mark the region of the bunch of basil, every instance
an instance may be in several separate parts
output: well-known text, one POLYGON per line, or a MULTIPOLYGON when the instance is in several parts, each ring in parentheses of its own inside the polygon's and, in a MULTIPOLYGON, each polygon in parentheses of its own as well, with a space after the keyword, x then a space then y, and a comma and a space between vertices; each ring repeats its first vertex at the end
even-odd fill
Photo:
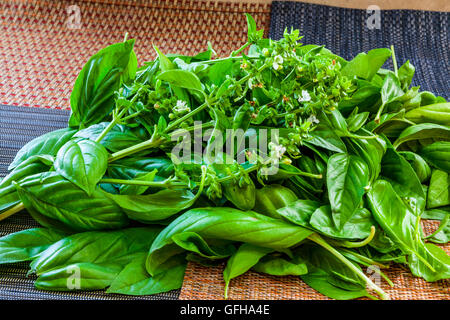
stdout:
MULTIPOLYGON (((139 68, 131 39, 109 46, 91 57, 78 76, 70 99, 72 113, 67 128, 48 133, 31 141, 20 150, 9 168, 11 173, 0 181, 0 221, 24 209, 43 226, 0 237, 0 263, 31 261, 31 271, 38 275, 35 287, 48 290, 105 289, 112 293, 145 295, 168 291, 181 287, 187 260, 214 266, 227 260, 224 276, 227 291, 230 280, 251 269, 273 275, 296 275, 319 292, 336 299, 373 298, 372 290, 382 298, 389 296, 362 271, 366 266, 393 285, 382 271, 392 262, 408 265, 413 275, 432 281, 450 278, 450 257, 433 243, 447 243, 449 239, 450 177, 450 102, 411 85, 414 68, 408 61, 398 69, 393 49, 375 49, 347 61, 320 46, 300 44, 298 30, 287 31, 280 41, 265 40, 248 14, 248 42, 228 57, 213 59, 213 48, 194 56, 164 55, 155 47, 158 57, 139 68), (245 150, 246 163, 220 164, 223 154, 211 152, 200 154, 189 164, 174 162, 169 153, 175 144, 177 131, 242 129, 248 137, 258 135, 258 128, 280 129, 279 141, 271 141, 269 153, 279 161, 279 171, 269 176, 264 160, 249 161, 259 150, 245 150), (442 220, 439 227, 431 236, 423 234, 420 219, 442 220), (395 71, 380 68, 392 55, 395 71), (75 269, 79 280, 70 277, 75 269)), ((210 152, 216 139, 210 138, 201 146, 210 152)))

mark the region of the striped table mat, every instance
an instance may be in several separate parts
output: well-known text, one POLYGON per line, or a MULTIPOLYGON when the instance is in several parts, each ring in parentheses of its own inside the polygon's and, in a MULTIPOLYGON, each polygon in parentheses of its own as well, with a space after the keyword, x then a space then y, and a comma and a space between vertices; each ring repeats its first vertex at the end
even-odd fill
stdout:
MULTIPOLYGON (((304 43, 323 44, 338 54, 350 59, 359 52, 394 44, 400 64, 409 58, 416 67, 416 84, 420 83, 423 90, 429 90, 449 99, 449 65, 442 61, 448 61, 449 34, 448 13, 417 11, 382 11, 382 29, 369 31, 365 26, 367 11, 298 3, 261 1, 192 0, 156 1, 134 0, 2 0, 0 4, 0 23, 3 31, 0 40, 0 105, 0 147, 0 178, 7 173, 6 168, 19 148, 34 137, 66 125, 71 88, 76 77, 88 57, 104 46, 121 40, 126 32, 137 40, 136 48, 139 62, 154 58, 152 43, 158 46, 166 53, 173 52, 192 54, 206 49, 208 39, 221 56, 244 43, 246 38, 244 12, 252 14, 260 27, 268 31, 272 38, 280 38, 285 27, 294 26, 304 35, 304 43), (78 9, 80 14, 80 22, 74 15, 78 9), (19 106, 42 108, 24 108, 19 106)), ((58 293, 34 290, 32 277, 26 277, 26 264, 15 264, 11 266, 0 266, 0 299, 177 299, 221 299, 223 293, 222 268, 205 268, 195 264, 188 266, 182 290, 149 297, 131 297, 116 295, 107 295, 102 292, 58 293)), ((296 277, 271 277, 252 272, 234 280, 230 288, 230 297, 234 299, 322 299, 326 298, 308 287, 296 277)), ((384 287, 395 299, 450 299, 449 280, 430 284, 412 276, 408 270, 396 267, 387 273, 396 285, 394 289, 384 287)), ((0 235, 36 226, 26 213, 20 213, 0 223, 0 235)), ((423 226, 427 234, 435 229, 436 224, 428 223, 423 226)))

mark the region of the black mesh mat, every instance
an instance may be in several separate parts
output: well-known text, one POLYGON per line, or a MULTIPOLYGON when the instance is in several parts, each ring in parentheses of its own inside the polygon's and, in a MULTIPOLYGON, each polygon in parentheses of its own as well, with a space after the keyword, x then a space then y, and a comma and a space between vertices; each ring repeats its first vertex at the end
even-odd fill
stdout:
MULTIPOLYGON (((300 34, 305 36, 301 41, 306 44, 317 44, 324 45, 335 53, 346 59, 350 59, 360 52, 366 52, 370 49, 394 46, 399 66, 409 59, 416 69, 413 86, 420 85, 421 90, 428 90, 449 100, 450 77, 449 50, 449 19, 450 13, 406 10, 387 10, 380 13, 380 29, 374 29, 370 30, 367 26, 367 18, 373 14, 365 10, 341 8, 296 2, 273 1, 272 6, 270 29, 270 38, 277 39, 282 37, 285 27, 293 27, 300 30, 300 34)), ((386 66, 393 68, 390 59, 386 66)))
MULTIPOLYGON (((66 127, 69 114, 68 111, 52 109, 29 108, 0 105, 0 178, 7 174, 7 168, 20 148, 30 140, 47 132, 66 127)), ((26 276, 28 269, 28 263, 17 263, 6 265, 0 265, 0 299, 23 300, 51 299, 58 300, 62 299, 79 300, 129 300, 144 299, 148 300, 161 299, 177 299, 179 295, 179 289, 167 293, 150 296, 142 296, 138 297, 114 294, 107 294, 102 291, 62 292, 45 291, 35 289, 33 284, 35 276, 26 276)), ((24 210, 0 222, 0 236, 26 229, 39 226, 24 210)))

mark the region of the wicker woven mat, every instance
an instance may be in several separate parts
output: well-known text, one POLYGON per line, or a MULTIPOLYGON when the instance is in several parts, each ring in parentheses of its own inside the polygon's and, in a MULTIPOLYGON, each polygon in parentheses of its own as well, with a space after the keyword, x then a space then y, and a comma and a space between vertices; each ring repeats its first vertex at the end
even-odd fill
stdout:
POLYGON ((207 42, 211 41, 219 55, 224 55, 246 42, 246 22, 244 12, 251 13, 258 22, 258 26, 268 30, 270 15, 270 3, 231 2, 204 0, 26 0, 0 0, 0 103, 8 105, 29 106, 68 109, 71 90, 77 75, 88 58, 100 49, 112 43, 121 41, 127 31, 130 38, 136 38, 136 52, 140 62, 154 58, 153 43, 166 53, 178 53, 193 54, 207 49, 207 42))

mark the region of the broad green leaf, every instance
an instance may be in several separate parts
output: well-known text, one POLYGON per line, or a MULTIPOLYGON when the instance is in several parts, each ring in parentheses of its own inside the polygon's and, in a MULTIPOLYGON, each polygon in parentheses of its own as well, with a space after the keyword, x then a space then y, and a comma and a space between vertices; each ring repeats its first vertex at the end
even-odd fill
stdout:
MULTIPOLYGON (((356 297, 367 296, 364 283, 354 272, 328 251, 316 245, 307 243, 301 246, 294 251, 294 256, 302 260, 307 266, 308 270, 308 274, 301 276, 301 279, 318 291, 330 297, 337 299, 352 299, 356 297)), ((359 268, 356 264, 355 267, 359 268)))
POLYGON ((114 229, 124 227, 128 222, 126 216, 116 204, 97 189, 90 197, 81 189, 55 172, 49 172, 31 176, 16 185, 20 199, 32 217, 45 227, 78 231, 109 229, 114 229))
POLYGON ((100 144, 94 141, 88 140, 75 141, 71 140, 61 147, 55 159, 55 168, 58 173, 85 191, 88 195, 92 195, 96 188, 98 183, 105 173, 108 165, 108 154, 105 148, 100 144))
POLYGON ((428 105, 410 110, 410 111, 405 114, 405 118, 417 124, 426 123, 431 123, 443 125, 448 126, 450 125, 450 102, 445 103, 440 103, 428 105))
POLYGON ((432 170, 432 173, 428 189, 427 204, 427 209, 429 209, 446 206, 450 205, 450 174, 440 170, 432 170))
POLYGON ((418 216, 422 213, 425 207, 426 197, 419 179, 410 164, 390 146, 389 146, 381 162, 381 174, 385 180, 388 180, 398 195, 413 212, 418 216))
POLYGON ((307 274, 308 270, 306 264, 300 261, 295 261, 296 259, 289 261, 281 257, 268 255, 259 260, 259 262, 251 268, 258 272, 278 276, 282 276, 293 275, 298 276, 307 274))
POLYGON ((450 136, 450 127, 436 124, 428 123, 421 124, 415 125, 409 127, 402 132, 399 136, 397 140, 393 144, 396 149, 402 144, 409 141, 425 139, 431 138, 441 140, 448 140, 450 136))
POLYGON ((29 142, 23 147, 18 151, 12 163, 9 165, 8 169, 12 170, 20 164, 32 156, 39 155, 46 155, 55 156, 61 147, 68 141, 69 141, 76 131, 69 128, 64 128, 47 133, 34 139, 29 142))
POLYGON ((84 290, 99 290, 108 287, 117 276, 121 270, 120 264, 112 263, 99 264, 84 262, 80 262, 56 267, 41 273, 34 283, 35 287, 40 290, 53 290, 61 291, 84 290))
POLYGON ((0 264, 5 263, 12 263, 32 260, 51 245, 66 236, 64 234, 55 230, 40 228, 32 228, 9 234, 0 238, 0 264))
POLYGON ((428 145, 422 148, 418 153, 423 157, 430 163, 437 168, 444 171, 450 173, 450 141, 439 141, 428 145))
POLYGON ((225 283, 225 296, 227 296, 228 287, 231 280, 243 274, 255 266, 262 257, 273 251, 273 249, 262 247, 257 246, 247 243, 243 243, 239 248, 228 260, 227 264, 223 272, 223 276, 225 283))
POLYGON ((428 281, 434 281, 449 277, 449 271, 448 256, 444 253, 447 258, 443 259, 442 253, 434 248, 424 244, 420 237, 418 226, 419 222, 418 219, 403 202, 396 193, 388 181, 379 180, 368 193, 369 202, 375 219, 385 231, 389 237, 404 253, 408 254, 408 263, 414 275, 423 277, 428 281))
POLYGON ((312 214, 319 208, 320 204, 319 202, 308 200, 297 200, 294 202, 290 203, 287 205, 278 209, 277 212, 278 214, 287 220, 295 224, 309 228, 311 228, 310 221, 312 214))
MULTIPOLYGON (((234 246, 229 243, 222 243, 219 245, 211 245, 206 242, 201 236, 194 232, 185 232, 174 235, 172 238, 173 242, 183 249, 194 253, 204 258, 211 259, 211 260, 218 259, 222 259, 231 256, 236 250, 234 246)), ((213 239, 209 241, 217 242, 213 239)))
POLYGON ((183 282, 186 265, 184 258, 179 256, 176 256, 168 260, 164 266, 164 270, 152 277, 147 272, 145 268, 146 254, 140 254, 122 270, 112 282, 106 293, 116 293, 130 295, 150 295, 165 292, 172 290, 181 288, 183 282))
POLYGON ((69 126, 83 128, 101 122, 107 117, 114 107, 114 94, 120 87, 122 83, 134 78, 137 67, 137 61, 133 49, 135 40, 132 39, 125 42, 114 44, 101 50, 90 58, 79 74, 76 81, 70 98, 71 110, 72 112, 69 121, 69 126))
POLYGON ((0 189, 9 186, 14 181, 18 182, 24 178, 28 176, 46 171, 48 171, 53 164, 53 157, 48 155, 34 155, 26 159, 17 166, 6 176, 1 180, 0 185, 0 189))
POLYGON ((10 185, 0 189, 0 213, 7 210, 12 208, 20 203, 20 199, 15 186, 14 185, 10 185))
POLYGON ((169 70, 165 71, 158 75, 158 79, 169 82, 172 85, 183 88, 188 89, 195 90, 203 92, 202 85, 198 77, 193 73, 188 71, 175 69, 173 70, 169 70))
MULTIPOLYGON (((132 129, 124 125, 115 125, 106 135, 100 142, 101 146, 102 145, 111 152, 116 152, 127 148, 143 142, 149 138, 146 132, 142 129, 132 129)), ((109 124, 108 122, 101 122, 103 123, 96 124, 84 129, 77 132, 74 137, 89 139, 95 142, 98 137, 109 124)))
POLYGON ((270 184, 272 185, 267 185, 260 189, 256 189, 255 203, 253 211, 276 218, 280 217, 279 216, 277 210, 297 200, 297 195, 288 188, 278 184, 270 184))
POLYGON ((408 90, 411 84, 415 71, 415 67, 411 64, 409 60, 408 59, 398 70, 398 77, 401 84, 401 86, 404 91, 408 90))
POLYGON ((146 195, 117 195, 104 193, 108 197, 124 210, 130 219, 136 220, 145 223, 149 223, 166 219, 183 210, 188 208, 194 204, 198 197, 188 190, 184 189, 164 189, 155 193, 146 195))
POLYGON ((348 129, 350 132, 354 132, 359 130, 366 122, 370 114, 369 112, 364 112, 360 113, 353 115, 346 120, 348 125, 348 129))
POLYGON ((425 182, 426 181, 430 178, 431 174, 431 170, 429 166, 425 160, 419 155, 415 153, 407 151, 402 151, 404 152, 399 152, 399 153, 404 159, 408 161, 415 172, 421 183, 425 182))
POLYGON ((310 131, 310 137, 305 141, 311 144, 334 152, 346 152, 346 147, 339 136, 334 132, 334 130, 324 123, 321 122, 316 126, 314 130, 310 131))
POLYGON ((389 72, 386 76, 383 82, 383 84, 381 88, 381 98, 384 105, 385 105, 404 95, 400 82, 393 72, 389 72))
POLYGON ((280 249, 287 248, 302 241, 313 232, 298 226, 249 211, 245 212, 235 209, 224 207, 216 207, 214 208, 201 208, 189 210, 176 219, 160 233, 158 237, 151 246, 146 266, 149 273, 154 274, 164 262, 174 254, 170 247, 175 245, 172 239, 174 235, 185 232, 194 232, 205 238, 214 238, 233 241, 237 241, 249 243, 258 246, 275 249, 280 249))
POLYGON ((450 215, 448 212, 442 220, 439 226, 433 233, 426 237, 426 239, 435 243, 439 243, 444 244, 450 241, 450 215))
POLYGON ((437 246, 430 243, 426 243, 426 244, 419 247, 418 250, 419 254, 424 257, 435 270, 434 272, 419 259, 416 254, 412 254, 408 257, 408 261, 410 269, 413 275, 421 277, 430 282, 437 281, 442 279, 446 279, 450 278, 450 258, 443 249, 437 246))
POLYGON ((425 210, 421 217, 423 219, 439 220, 443 220, 449 213, 450 215, 450 206, 444 206, 446 207, 442 207, 433 209, 425 210))
POLYGON ((374 49, 367 52, 369 53, 360 53, 352 60, 347 63, 342 69, 342 74, 350 78, 355 76, 359 78, 365 79, 370 81, 377 72, 391 55, 391 50, 384 48, 374 49))
MULTIPOLYGON (((368 167, 369 181, 370 184, 374 182, 378 177, 381 170, 381 160, 385 154, 387 145, 383 139, 379 137, 375 139, 360 139, 346 138, 345 141, 349 153, 358 156, 366 163, 368 167)), ((362 135, 368 135, 366 130, 362 129, 356 133, 362 135)))
POLYGON ((342 230, 336 227, 332 216, 331 207, 327 205, 319 208, 312 214, 310 221, 311 226, 316 230, 325 235, 332 238, 354 240, 367 238, 370 234, 371 228, 375 223, 370 212, 364 208, 357 208, 351 218, 343 225, 342 230))
MULTIPOLYGON (((150 227, 146 228, 131 228, 114 231, 108 231, 84 232, 75 234, 62 239, 53 244, 40 254, 30 265, 32 271, 39 275, 41 275, 49 271, 79 263, 89 263, 101 266, 104 265, 112 265, 124 267, 134 259, 137 254, 145 252, 159 233, 161 229, 160 227, 150 227)), ((67 279, 67 272, 65 276, 67 279)))
POLYGON ((327 187, 334 221, 338 229, 342 229, 345 224, 353 215, 356 209, 359 205, 365 192, 365 188, 368 184, 368 167, 366 163, 357 156, 345 154, 336 154, 330 157, 327 166, 327 187))

